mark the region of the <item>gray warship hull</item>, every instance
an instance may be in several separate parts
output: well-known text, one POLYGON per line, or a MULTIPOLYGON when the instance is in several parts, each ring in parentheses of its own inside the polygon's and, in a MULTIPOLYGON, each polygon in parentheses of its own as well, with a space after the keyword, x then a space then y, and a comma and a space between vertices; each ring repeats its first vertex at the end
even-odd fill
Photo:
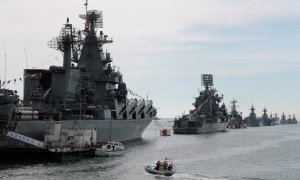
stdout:
POLYGON ((228 123, 229 122, 222 122, 220 123, 203 123, 201 127, 173 127, 173 130, 174 134, 192 134, 209 133, 214 132, 225 131, 227 127, 228 123))
MULTIPOLYGON (((103 144, 102 143, 110 141, 131 142, 141 139, 143 133, 146 128, 150 123, 152 119, 148 117, 148 119, 123 120, 66 120, 62 121, 63 126, 64 128, 85 129, 97 129, 97 143, 103 144)), ((14 131, 15 132, 37 140, 44 141, 44 134, 48 131, 50 127, 52 127, 55 121, 30 121, 17 121, 16 127, 14 131)), ((4 134, 3 137, 7 140, 2 140, 0 147, 1 149, 10 148, 31 148, 28 146, 24 146, 24 143, 19 143, 15 140, 11 138, 7 138, 4 134)))

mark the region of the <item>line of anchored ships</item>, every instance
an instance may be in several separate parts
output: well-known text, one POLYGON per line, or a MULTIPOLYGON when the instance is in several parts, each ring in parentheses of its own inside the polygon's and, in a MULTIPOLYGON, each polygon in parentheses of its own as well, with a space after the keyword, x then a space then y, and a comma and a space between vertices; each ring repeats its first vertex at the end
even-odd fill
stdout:
MULTIPOLYGON (((0 159, 14 159, 18 161, 22 158, 57 159, 72 157, 93 156, 96 148, 105 143, 113 141, 130 142, 141 139, 143 133, 146 128, 156 116, 157 110, 153 104, 152 100, 132 98, 128 98, 127 94, 128 90, 122 74, 112 66, 112 58, 110 53, 104 50, 106 44, 114 42, 102 31, 103 25, 102 11, 88 10, 86 2, 86 13, 78 16, 86 22, 83 30, 75 29, 68 19, 63 26, 58 37, 52 39, 47 45, 63 53, 63 66, 51 66, 47 69, 24 69, 24 98, 20 98, 16 91, 3 88, 0 80, 0 159)), ((213 76, 205 73, 202 77, 202 83, 205 87, 205 91, 201 91, 194 104, 195 108, 187 115, 176 118, 174 125, 174 133, 194 133, 224 131, 228 126, 237 128, 246 123, 251 126, 259 126, 263 121, 263 124, 276 124, 267 116, 257 120, 254 111, 246 121, 241 120, 241 116, 236 110, 228 114, 225 104, 220 105, 224 95, 219 96, 213 87, 213 76)), ((291 121, 288 118, 287 123, 291 121)))
POLYGON ((294 114, 292 118, 290 114, 287 119, 284 113, 282 115, 280 119, 275 112, 275 116, 266 114, 268 113, 265 107, 263 111, 262 117, 257 117, 255 113, 255 109, 252 104, 250 115, 243 120, 242 113, 238 112, 236 105, 237 101, 233 99, 231 108, 231 112, 228 113, 225 104, 220 105, 223 98, 223 93, 221 96, 218 94, 216 89, 212 88, 213 84, 213 76, 210 74, 202 74, 202 85, 205 86, 205 90, 199 92, 199 96, 195 98, 195 103, 193 103, 194 109, 190 110, 189 114, 183 114, 182 116, 176 117, 174 121, 173 132, 176 134, 197 134, 201 133, 210 132, 225 131, 227 127, 231 129, 251 127, 268 126, 272 126, 280 124, 297 124, 297 120, 294 114))

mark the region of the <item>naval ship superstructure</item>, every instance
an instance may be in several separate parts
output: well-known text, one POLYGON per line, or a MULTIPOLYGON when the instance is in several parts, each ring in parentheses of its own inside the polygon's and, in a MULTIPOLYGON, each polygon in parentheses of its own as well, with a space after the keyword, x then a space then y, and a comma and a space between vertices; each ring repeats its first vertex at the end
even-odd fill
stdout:
POLYGON ((287 122, 285 114, 283 113, 280 120, 280 124, 284 125, 288 123, 287 122))
POLYGON ((112 58, 110 53, 103 50, 103 45, 114 42, 99 28, 103 28, 102 12, 95 10, 86 10, 85 14, 78 15, 85 21, 85 26, 84 30, 77 30, 68 21, 64 24, 59 36, 49 41, 48 45, 52 48, 63 52, 63 66, 52 66, 48 69, 24 69, 24 99, 21 101, 16 93, 10 90, 4 89, 0 90, 0 152, 9 149, 16 149, 18 150, 36 148, 27 143, 13 139, 6 136, 7 132, 14 132, 36 140, 43 141, 45 132, 49 131, 49 128, 54 126, 56 121, 61 121, 64 128, 75 129, 88 129, 97 131, 97 143, 103 143, 109 141, 115 141, 128 142, 137 140, 142 137, 142 133, 156 115, 156 110, 151 100, 133 98, 129 99, 127 95, 128 90, 124 81, 121 73, 112 66, 112 58))
POLYGON ((243 119, 242 114, 237 111, 237 107, 239 106, 236 106, 237 100, 233 99, 233 101, 231 101, 232 106, 231 107, 231 112, 229 114, 229 119, 228 128, 234 129, 245 128, 247 127, 247 125, 243 119))
POLYGON ((267 110, 264 106, 263 113, 261 119, 261 120, 263 124, 263 126, 270 126, 275 125, 275 122, 274 124, 271 118, 270 119, 267 113, 267 110))
POLYGON ((225 104, 221 105, 218 104, 222 101, 223 97, 218 95, 216 89, 211 88, 213 85, 213 76, 210 74, 202 74, 202 85, 205 86, 205 90, 200 92, 198 97, 196 99, 195 103, 193 103, 195 109, 191 110, 189 114, 183 115, 180 117, 175 118, 174 122, 173 131, 176 134, 195 134, 213 132, 221 131, 225 131, 228 124, 228 117, 227 110, 225 104))
POLYGON ((247 124, 247 126, 252 127, 257 127, 262 126, 262 124, 260 120, 258 119, 256 115, 254 106, 252 105, 251 109, 249 110, 251 111, 248 117, 245 118, 245 120, 247 124))
POLYGON ((274 117, 272 113, 270 114, 270 118, 272 121, 272 125, 278 125, 280 120, 277 113, 276 112, 274 117))

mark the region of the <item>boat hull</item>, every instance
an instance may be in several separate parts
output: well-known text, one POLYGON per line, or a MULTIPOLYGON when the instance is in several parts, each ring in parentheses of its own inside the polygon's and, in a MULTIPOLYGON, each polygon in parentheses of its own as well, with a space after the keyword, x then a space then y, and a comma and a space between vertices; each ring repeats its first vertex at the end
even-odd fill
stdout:
POLYGON ((227 131, 226 130, 228 123, 229 122, 223 122, 219 123, 203 123, 201 127, 183 127, 181 128, 177 127, 173 127, 173 130, 174 134, 194 134, 207 133, 223 131, 227 131))
POLYGON ((175 172, 174 170, 156 170, 154 169, 155 165, 153 164, 149 165, 148 165, 144 167, 145 171, 146 171, 151 174, 155 174, 167 176, 171 176, 176 173, 175 172))
POLYGON ((118 151, 110 151, 112 152, 102 150, 101 148, 100 150, 96 150, 95 155, 98 156, 103 157, 118 156, 123 155, 124 151, 120 150, 118 151))
MULTIPOLYGON (((147 126, 149 125, 152 119, 148 118, 149 119, 135 120, 63 120, 62 124, 64 128, 81 129, 89 130, 96 129, 97 131, 97 143, 100 144, 110 141, 117 141, 125 143, 136 141, 142 138, 142 135, 147 126)), ((17 121, 17 123, 14 132, 40 141, 44 141, 44 135, 54 123, 54 121, 45 121, 34 120, 30 121, 17 121)), ((31 146, 27 144, 23 143, 19 143, 15 140, 11 138, 0 139, 0 148, 30 148, 31 146), (9 142, 2 142, 7 141, 9 142)))
POLYGON ((44 161, 47 162, 53 162, 68 161, 77 160, 85 158, 90 158, 95 156, 95 150, 93 149, 88 149, 80 151, 66 152, 52 152, 47 149, 31 149, 33 148, 25 149, 17 149, 12 148, 8 149, 0 149, 0 156, 1 162, 16 163, 30 162, 31 163, 44 161))

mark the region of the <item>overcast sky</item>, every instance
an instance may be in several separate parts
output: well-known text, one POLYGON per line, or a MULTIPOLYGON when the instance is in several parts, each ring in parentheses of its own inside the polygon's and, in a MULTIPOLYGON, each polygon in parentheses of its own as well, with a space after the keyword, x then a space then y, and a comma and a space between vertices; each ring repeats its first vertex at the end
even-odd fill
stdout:
MULTIPOLYGON (((104 32, 114 39, 114 43, 104 47, 112 53, 114 65, 119 66, 128 88, 144 97, 148 96, 159 109, 158 117, 174 117, 191 109, 195 98, 198 94, 198 89, 204 89, 201 85, 201 74, 208 73, 213 74, 215 87, 224 97, 225 104, 230 106, 230 101, 234 98, 238 100, 239 111, 242 111, 244 116, 248 115, 252 104, 257 108, 256 114, 260 116, 265 105, 269 113, 295 113, 300 120, 299 104, 300 94, 300 0, 132 0, 89 0, 89 10, 102 10, 104 18, 104 32)), ((67 17, 75 27, 82 29, 85 23, 77 16, 85 12, 84 0, 53 0, 49 1, 33 0, 1 0, 0 13, 1 30, 0 37, 0 77, 4 81, 4 55, 6 51, 7 69, 7 80, 22 77, 27 58, 29 67, 42 68, 48 69, 50 65, 62 65, 62 54, 49 48, 46 43, 58 34, 67 17)), ((22 91, 22 81, 15 84, 11 83, 7 88, 22 91)))

